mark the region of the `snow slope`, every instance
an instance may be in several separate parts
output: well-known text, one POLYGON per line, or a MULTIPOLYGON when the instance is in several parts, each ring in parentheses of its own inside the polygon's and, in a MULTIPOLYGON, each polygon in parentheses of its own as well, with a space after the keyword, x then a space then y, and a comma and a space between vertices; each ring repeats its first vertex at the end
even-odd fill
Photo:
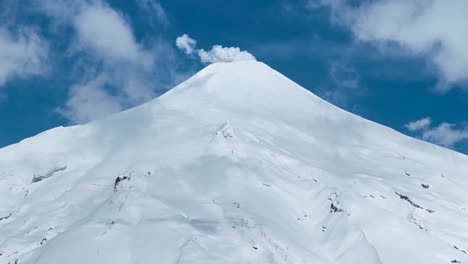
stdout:
POLYGON ((412 138, 344 111, 324 101, 260 62, 214 63, 162 96, 141 106, 86 125, 53 129, 0 150, 0 263, 50 264, 107 263, 119 264, 176 263, 370 263, 468 263, 468 157, 412 138), (119 182, 114 190, 115 178, 130 177, 119 182))

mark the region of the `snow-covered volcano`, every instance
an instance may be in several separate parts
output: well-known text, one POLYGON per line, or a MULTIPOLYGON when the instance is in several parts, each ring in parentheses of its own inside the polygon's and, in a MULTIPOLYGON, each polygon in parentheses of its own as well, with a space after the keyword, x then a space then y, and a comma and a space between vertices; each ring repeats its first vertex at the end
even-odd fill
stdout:
POLYGON ((393 130, 361 118, 329 104, 262 63, 251 61, 213 64, 162 96, 141 106, 86 125, 53 129, 0 150, 0 263, 35 264, 57 264, 110 263, 114 264, 219 263, 376 263, 468 263, 468 156, 405 136, 393 130))

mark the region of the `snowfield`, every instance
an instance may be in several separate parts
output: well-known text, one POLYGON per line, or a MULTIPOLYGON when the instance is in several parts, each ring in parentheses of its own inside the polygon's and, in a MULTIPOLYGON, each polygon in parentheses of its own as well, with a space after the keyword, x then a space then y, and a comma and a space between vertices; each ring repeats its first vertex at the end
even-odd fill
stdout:
POLYGON ((0 150, 0 264, 75 264, 92 263, 132 264, 282 263, 394 264, 468 263, 468 156, 411 138, 342 110, 326 102, 262 63, 253 61, 212 64, 162 96, 146 104, 85 125, 53 129, 0 150))

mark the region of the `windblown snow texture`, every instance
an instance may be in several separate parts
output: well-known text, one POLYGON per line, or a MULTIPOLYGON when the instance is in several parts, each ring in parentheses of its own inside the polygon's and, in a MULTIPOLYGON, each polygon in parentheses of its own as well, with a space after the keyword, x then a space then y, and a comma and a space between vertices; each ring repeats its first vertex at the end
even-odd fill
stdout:
POLYGON ((218 263, 306 263, 413 264, 468 263, 468 157, 406 136, 337 108, 314 95, 260 62, 215 63, 159 98, 141 106, 86 125, 53 129, 0 150, 0 264, 54 264, 111 263, 115 264, 218 263))

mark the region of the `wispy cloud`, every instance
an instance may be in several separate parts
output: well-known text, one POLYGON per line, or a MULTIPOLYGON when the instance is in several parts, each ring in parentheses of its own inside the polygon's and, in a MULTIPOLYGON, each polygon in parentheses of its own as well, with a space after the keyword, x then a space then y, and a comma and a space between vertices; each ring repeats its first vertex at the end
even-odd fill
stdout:
POLYGON ((72 86, 69 91, 69 98, 64 107, 59 109, 57 111, 73 123, 84 123, 95 119, 104 117, 112 113, 119 111, 123 109, 120 98, 109 94, 104 88, 107 84, 111 83, 107 76, 102 75, 95 79, 85 83, 72 86))
POLYGON ((0 27, 0 86, 4 85, 7 81, 16 77, 26 77, 32 75, 44 74, 47 67, 46 62, 48 58, 48 43, 33 30, 29 28, 22 28, 15 32, 10 31, 9 29, 0 27))
MULTIPOLYGON (((74 1, 68 0, 46 0, 39 2, 42 12, 48 16, 56 26, 64 31, 72 31, 72 37, 66 55, 73 63, 73 78, 77 81, 69 87, 68 99, 57 111, 72 123, 84 123, 127 108, 140 104, 153 98, 162 91, 163 87, 183 78, 184 74, 178 72, 174 54, 176 50, 164 40, 159 37, 146 37, 142 39, 136 39, 131 22, 126 15, 115 9, 103 0, 74 1)), ((158 1, 152 0, 138 0, 136 3, 139 8, 144 8, 148 13, 148 23, 158 22, 165 27, 169 24, 165 11, 158 1)))
POLYGON ((77 34, 77 39, 83 50, 92 52, 96 56, 102 56, 106 59, 117 60, 124 60, 134 62, 145 59, 147 55, 145 51, 136 41, 134 37, 130 26, 123 16, 113 9, 104 5, 99 4, 86 7, 78 13, 72 22, 77 34))
POLYGON ((458 130, 454 124, 447 123, 443 123, 438 126, 432 129, 426 130, 423 132, 422 137, 425 140, 427 140, 443 146, 452 147, 456 144, 467 139, 468 139, 468 130, 466 127, 458 130))
POLYGON ((441 91, 446 91, 456 84, 462 85, 468 81, 468 50, 466 46, 468 39, 465 28, 468 23, 468 2, 464 0, 455 0, 451 1, 441 0, 389 0, 363 1, 360 5, 343 0, 321 0, 322 4, 330 7, 332 11, 332 19, 335 23, 349 28, 355 37, 360 41, 372 43, 378 46, 385 45, 396 45, 406 50, 409 54, 427 57, 439 74, 439 83, 437 88, 441 91))
POLYGON ((242 51, 239 47, 224 47, 220 45, 214 45, 210 50, 206 51, 203 49, 196 49, 196 40, 192 39, 186 34, 184 34, 176 39, 176 46, 187 54, 197 53, 199 57, 201 62, 206 64, 210 63, 223 62, 242 61, 249 60, 257 60, 253 55, 246 51, 242 51))
POLYGON ((141 7, 142 10, 146 11, 147 15, 149 18, 151 22, 156 23, 154 22, 161 24, 165 26, 169 26, 169 20, 167 15, 166 12, 162 6, 159 1, 153 0, 136 0, 137 4, 141 7))
POLYGON ((329 77, 337 86, 345 88, 355 89, 359 87, 360 75, 353 67, 346 63, 341 61, 335 61, 330 63, 329 72, 329 77))
POLYGON ((410 131, 417 131, 422 130, 428 128, 432 121, 430 121, 432 120, 428 117, 414 121, 410 122, 404 126, 410 131))
POLYGON ((432 142, 436 144, 440 145, 453 148, 456 144, 468 139, 468 126, 457 126, 454 124, 444 122, 437 126, 431 127, 432 122, 430 118, 426 117, 419 120, 413 121, 405 125, 408 130, 416 133, 421 139, 432 142))
POLYGON ((352 65, 342 60, 329 62, 328 69, 328 78, 321 84, 317 88, 317 92, 319 96, 336 105, 348 109, 353 109, 353 111, 358 111, 358 106, 354 103, 355 99, 364 94, 364 89, 360 85, 360 75, 354 68, 352 65))

